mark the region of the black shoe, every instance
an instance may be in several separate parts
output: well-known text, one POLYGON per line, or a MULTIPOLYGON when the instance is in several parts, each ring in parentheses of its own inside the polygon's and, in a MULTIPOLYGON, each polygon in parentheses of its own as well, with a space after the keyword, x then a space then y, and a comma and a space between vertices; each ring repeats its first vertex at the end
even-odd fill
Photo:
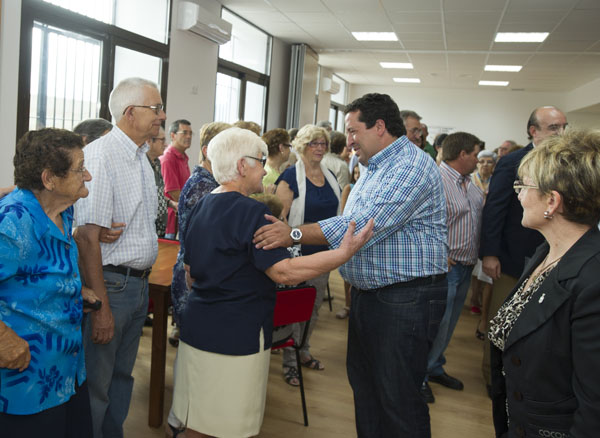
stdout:
POLYGON ((147 315, 145 320, 144 325, 146 327, 152 327, 153 325, 153 318, 151 316, 147 315))
POLYGON ((420 390, 420 394, 423 399, 426 403, 430 404, 435 402, 435 398, 430 387, 427 382, 423 382, 423 383, 420 390))
POLYGON ((444 373, 438 376, 434 376, 430 375, 428 378, 429 382, 432 382, 440 384, 451 389, 458 390, 463 390, 464 386, 461 381, 451 376, 444 372, 444 373))

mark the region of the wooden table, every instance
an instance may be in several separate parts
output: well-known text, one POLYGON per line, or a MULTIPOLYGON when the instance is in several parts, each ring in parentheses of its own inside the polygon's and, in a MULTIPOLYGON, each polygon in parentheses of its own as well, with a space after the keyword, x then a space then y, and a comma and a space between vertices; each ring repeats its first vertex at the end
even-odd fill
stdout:
POLYGON ((158 256, 149 277, 149 295, 154 304, 153 314, 151 361, 148 424, 152 427, 158 427, 162 425, 163 421, 165 378, 166 359, 167 325, 168 308, 171 302, 170 288, 171 284, 173 267, 175 263, 180 244, 176 241, 159 240, 158 256))

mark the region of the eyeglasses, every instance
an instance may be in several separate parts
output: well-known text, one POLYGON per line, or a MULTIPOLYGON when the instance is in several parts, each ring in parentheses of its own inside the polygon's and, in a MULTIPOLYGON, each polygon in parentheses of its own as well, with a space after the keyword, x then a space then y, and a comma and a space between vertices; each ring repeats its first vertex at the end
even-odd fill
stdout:
POLYGON ((128 108, 132 107, 147 108, 153 110, 156 115, 159 115, 161 111, 163 111, 165 107, 163 104, 157 104, 153 105, 131 105, 127 106, 123 112, 123 114, 125 114, 128 108))
POLYGON ((84 173, 88 171, 85 167, 85 166, 80 167, 82 168, 74 169, 70 169, 68 170, 75 173, 79 173, 82 177, 84 173))
POLYGON ((312 141, 308 143, 308 145, 309 147, 314 148, 320 147, 327 148, 327 142, 320 142, 312 141))
POLYGON ((523 182, 519 180, 515 180, 513 184, 513 190, 514 188, 516 194, 520 194, 520 192, 524 189, 529 188, 538 189, 539 187, 537 186, 524 184, 523 182))
POLYGON ((246 158, 250 158, 257 161, 261 163, 264 168, 265 165, 267 160, 266 157, 258 158, 251 156, 243 156, 246 158))
POLYGON ((160 141, 164 143, 166 139, 165 137, 152 137, 152 140, 153 142, 160 141))
POLYGON ((420 128, 416 127, 411 129, 410 128, 409 133, 414 134, 422 135, 420 134, 422 134, 422 130, 420 128))
POLYGON ((180 131, 177 131, 176 134, 183 134, 185 136, 190 135, 188 136, 193 136, 193 131, 189 130, 184 130, 180 131))

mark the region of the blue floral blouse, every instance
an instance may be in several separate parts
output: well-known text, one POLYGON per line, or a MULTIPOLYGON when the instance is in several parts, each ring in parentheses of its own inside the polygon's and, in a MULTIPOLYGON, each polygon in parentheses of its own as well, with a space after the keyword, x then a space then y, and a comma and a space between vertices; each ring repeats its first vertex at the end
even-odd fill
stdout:
POLYGON ((197 202, 205 195, 213 191, 219 185, 214 178, 211 173, 201 166, 195 166, 193 172, 181 191, 178 206, 178 217, 180 248, 174 268, 171 289, 171 293, 173 309, 173 318, 176 324, 180 325, 180 318, 187 301, 190 291, 187 286, 185 278, 184 264, 183 260, 185 252, 184 240, 190 216, 197 202))
POLYGON ((22 372, 12 369, 0 368, 0 412, 11 414, 30 415, 63 404, 75 393, 75 384, 81 385, 86 378, 81 329, 82 315, 81 281, 78 266, 78 250, 72 235, 73 208, 69 207, 62 214, 64 235, 48 217, 31 191, 18 188, 0 200, 0 320, 28 342, 32 358, 27 369, 22 372))

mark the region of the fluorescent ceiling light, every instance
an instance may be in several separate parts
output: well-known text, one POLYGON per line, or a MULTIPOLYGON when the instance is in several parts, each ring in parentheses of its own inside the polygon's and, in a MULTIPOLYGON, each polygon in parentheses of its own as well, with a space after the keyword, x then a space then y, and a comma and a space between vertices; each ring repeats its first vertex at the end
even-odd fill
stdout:
POLYGON ((546 39, 549 34, 548 32, 498 32, 495 38, 495 42, 542 42, 546 39))
POLYGON ((494 81, 480 80, 479 83, 480 86, 508 86, 509 82, 510 81, 494 81))
POLYGON ((382 68, 391 69, 412 69, 414 68, 412 63, 391 62, 380 62, 380 64, 382 68))
POLYGON ((419 83, 421 82, 419 78, 393 78, 394 83, 395 82, 402 83, 419 83))
POLYGON ((352 32, 352 35, 359 41, 398 41, 397 35, 393 32, 352 32))
POLYGON ((486 65, 485 67, 485 71, 490 71, 509 72, 519 72, 522 68, 522 66, 516 65, 486 65))

